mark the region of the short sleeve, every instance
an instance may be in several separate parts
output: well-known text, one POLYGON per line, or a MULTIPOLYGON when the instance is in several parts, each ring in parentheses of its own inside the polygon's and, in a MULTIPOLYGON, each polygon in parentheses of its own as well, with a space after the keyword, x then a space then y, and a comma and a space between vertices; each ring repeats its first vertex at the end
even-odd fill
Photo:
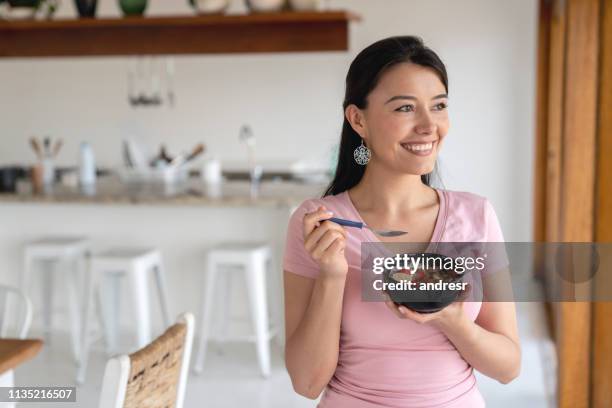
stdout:
POLYGON ((290 217, 287 230, 283 260, 283 269, 289 272, 314 279, 318 277, 319 273, 319 266, 304 248, 303 227, 303 218, 306 213, 316 210, 320 205, 314 199, 310 199, 303 202, 293 213, 290 217))
POLYGON ((486 242, 505 242, 504 238, 498 218, 494 209, 492 205, 489 200, 485 200, 485 207, 484 209, 485 213, 486 237, 486 242))
POLYGON ((487 200, 485 200, 484 210, 485 230, 485 238, 487 249, 488 258, 486 262, 486 270, 485 275, 497 272, 506 268, 509 264, 508 256, 506 251, 503 233, 496 213, 491 203, 487 200))

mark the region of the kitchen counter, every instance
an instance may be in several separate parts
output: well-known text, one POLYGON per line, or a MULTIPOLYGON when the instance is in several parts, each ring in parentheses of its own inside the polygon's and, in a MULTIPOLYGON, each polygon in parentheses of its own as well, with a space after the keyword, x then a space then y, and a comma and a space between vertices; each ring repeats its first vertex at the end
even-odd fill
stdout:
POLYGON ((250 206, 292 207, 298 205, 304 200, 309 198, 320 197, 327 185, 319 183, 303 183, 296 181, 264 181, 260 183, 259 194, 255 197, 251 197, 249 181, 226 181, 215 187, 210 187, 203 183, 197 178, 190 178, 187 182, 178 185, 145 183, 137 184, 124 184, 115 176, 100 177, 94 189, 86 189, 75 187, 69 187, 59 184, 53 186, 53 190, 43 193, 22 192, 16 193, 0 193, 0 202, 13 203, 63 203, 126 204, 145 204, 211 206, 250 206))
MULTIPOLYGON (((250 184, 248 180, 227 180, 216 190, 209 188, 196 176, 183 185, 145 184, 123 184, 116 175, 100 176, 94 192, 59 184, 52 191, 42 194, 31 194, 28 183, 20 183, 17 193, 0 193, 0 257, 3 261, 0 276, 3 282, 19 282, 24 244, 42 237, 88 237, 94 252, 119 247, 158 248, 163 254, 169 289, 169 300, 173 310, 199 310, 206 249, 228 242, 253 242, 269 244, 273 255, 269 270, 270 313, 279 328, 279 344, 283 344, 282 269, 285 242, 289 218, 297 206, 309 198, 320 197, 327 185, 320 183, 273 179, 261 181, 259 196, 250 198, 250 184)), ((236 307, 248 319, 248 301, 238 296, 236 307)), ((132 326, 128 312, 121 323, 124 330, 129 330, 132 326)), ((231 329, 246 335, 246 327, 238 325, 231 329)), ((121 301, 129 305, 130 299, 126 298, 121 301)))

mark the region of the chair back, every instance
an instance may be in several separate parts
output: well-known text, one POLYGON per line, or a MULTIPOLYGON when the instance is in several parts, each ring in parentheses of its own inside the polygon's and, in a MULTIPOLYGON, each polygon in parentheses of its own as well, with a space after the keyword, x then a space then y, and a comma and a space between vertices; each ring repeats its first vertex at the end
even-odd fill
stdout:
POLYGON ((30 327, 32 319, 32 306, 28 297, 19 289, 10 286, 0 285, 0 338, 15 338, 24 339, 26 336, 30 327))
POLYGON ((110 359, 106 366, 100 402, 100 408, 134 408, 138 407, 157 408, 182 408, 187 378, 193 338, 194 318, 191 313, 185 313, 179 317, 178 322, 169 328, 159 337, 143 348, 129 355, 123 355, 110 359))

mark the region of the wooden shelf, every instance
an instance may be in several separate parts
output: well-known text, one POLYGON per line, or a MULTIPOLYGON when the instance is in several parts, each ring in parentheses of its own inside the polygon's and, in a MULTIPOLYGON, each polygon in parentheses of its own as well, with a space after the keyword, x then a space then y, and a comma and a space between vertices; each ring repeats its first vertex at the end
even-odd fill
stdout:
POLYGON ((41 21, 0 21, 0 57, 112 56, 131 55, 231 53, 327 51, 343 51, 348 49, 348 25, 350 21, 360 20, 360 16, 344 11, 327 11, 323 12, 298 12, 256 13, 244 15, 187 16, 169 17, 135 17, 108 19, 72 19, 41 21))

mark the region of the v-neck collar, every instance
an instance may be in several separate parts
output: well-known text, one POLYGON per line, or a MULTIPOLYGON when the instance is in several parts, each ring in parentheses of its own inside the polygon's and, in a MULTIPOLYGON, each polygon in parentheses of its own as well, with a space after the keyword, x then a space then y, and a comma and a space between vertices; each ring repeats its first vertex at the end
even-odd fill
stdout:
MULTIPOLYGON (((438 195, 439 201, 439 208, 434 229, 430 243, 436 243, 440 241, 445 228, 446 220, 448 214, 447 205, 446 191, 434 188, 434 189, 438 195)), ((348 190, 346 190, 340 194, 344 194, 344 198, 347 203, 349 208, 353 214, 355 219, 364 224, 367 225, 356 208, 349 195, 348 190)), ((367 236, 369 242, 383 243, 384 244, 389 243, 380 240, 376 235, 376 234, 367 228, 362 228, 363 233, 367 236)))

